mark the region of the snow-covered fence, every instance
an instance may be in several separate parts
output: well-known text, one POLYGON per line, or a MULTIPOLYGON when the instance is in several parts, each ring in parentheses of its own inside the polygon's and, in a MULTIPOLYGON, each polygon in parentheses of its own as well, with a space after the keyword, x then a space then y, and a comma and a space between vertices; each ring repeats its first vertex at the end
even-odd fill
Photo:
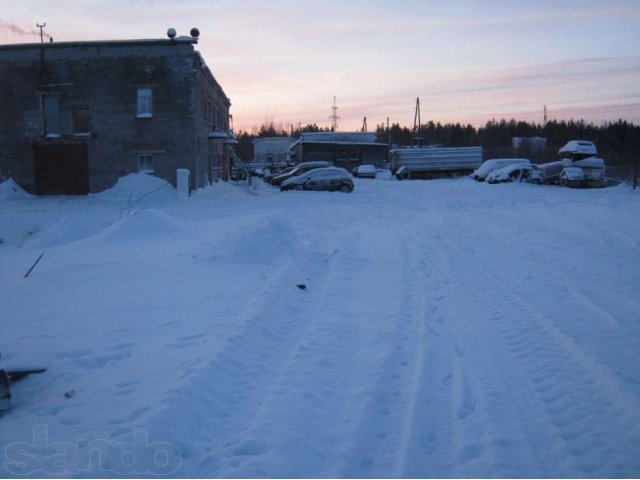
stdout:
POLYGON ((640 185, 640 165, 636 164, 637 165, 607 165, 606 170, 606 177, 611 183, 616 184, 625 183, 635 188, 640 185))

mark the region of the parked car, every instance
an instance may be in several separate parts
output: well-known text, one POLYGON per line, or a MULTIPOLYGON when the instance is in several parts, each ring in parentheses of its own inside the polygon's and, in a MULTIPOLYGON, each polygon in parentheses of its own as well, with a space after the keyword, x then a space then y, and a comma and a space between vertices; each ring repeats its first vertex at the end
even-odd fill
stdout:
POLYGON ((505 158, 501 159, 493 159, 484 161, 481 166, 476 169, 471 176, 474 180, 479 181, 484 181, 489 174, 494 170, 504 167, 508 165, 519 164, 531 164, 530 160, 526 159, 516 158, 505 158))
POLYGON ((514 164, 502 167, 492 171, 487 175, 486 180, 487 183, 518 182, 529 181, 532 172, 536 170, 536 166, 529 164, 514 164))
POLYGON ((348 171, 342 168, 331 167, 325 168, 317 168, 300 175, 284 180, 280 187, 281 191, 294 190, 310 190, 339 191, 347 193, 353 191, 354 187, 352 178, 348 171))
POLYGON ((290 166, 292 167, 287 167, 283 169, 272 172, 271 169, 267 168, 263 169, 263 177, 266 182, 271 184, 271 180, 276 177, 280 175, 288 173, 292 171, 297 167, 295 166, 290 166), (269 173, 266 172, 268 171, 269 173))
POLYGON ((317 161, 313 162, 309 162, 301 163, 296 166, 291 170, 282 173, 273 177, 268 180, 271 185, 277 186, 281 185, 283 181, 288 179, 302 174, 314 169, 319 168, 323 168, 330 167, 332 163, 325 161, 317 161))
POLYGON ((361 178, 376 178, 376 170, 375 166, 371 165, 358 165, 352 170, 353 176, 361 178))

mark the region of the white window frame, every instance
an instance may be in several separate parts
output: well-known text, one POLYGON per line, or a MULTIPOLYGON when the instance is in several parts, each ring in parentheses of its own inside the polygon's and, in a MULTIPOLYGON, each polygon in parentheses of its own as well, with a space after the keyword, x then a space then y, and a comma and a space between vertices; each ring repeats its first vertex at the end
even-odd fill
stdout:
POLYGON ((137 88, 137 118, 152 118, 153 114, 153 92, 151 88, 137 88))

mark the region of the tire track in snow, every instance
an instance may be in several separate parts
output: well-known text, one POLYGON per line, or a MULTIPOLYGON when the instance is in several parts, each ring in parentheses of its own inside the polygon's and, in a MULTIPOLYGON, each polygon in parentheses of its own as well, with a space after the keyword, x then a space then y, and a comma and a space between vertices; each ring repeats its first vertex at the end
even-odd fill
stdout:
POLYGON ((468 256, 460 245, 453 241, 451 246, 457 257, 466 259, 463 268, 471 273, 461 277, 464 289, 476 306, 479 320, 487 319, 489 329, 494 328, 501 342, 495 343, 498 359, 496 363, 511 399, 524 412, 520 419, 537 465, 543 468, 547 465, 562 465, 562 470, 535 472, 534 476, 542 475, 623 476, 638 470, 639 464, 636 447, 640 438, 638 428, 637 400, 621 391, 610 373, 603 366, 596 364, 545 316, 530 303, 519 296, 507 285, 490 274, 482 264, 482 257, 468 256), (491 305, 491 299, 503 299, 491 305))
POLYGON ((484 424, 486 414, 482 407, 488 392, 492 393, 496 390, 474 368, 477 361, 473 349, 478 339, 464 335, 468 325, 459 316, 458 301, 459 279, 453 261, 447 253, 450 240, 445 233, 448 220, 445 215, 439 222, 437 217, 421 222, 429 227, 412 237, 426 239, 417 245, 418 252, 424 252, 424 264, 417 272, 428 272, 423 275, 420 290, 424 292, 426 336, 421 371, 416 371, 415 386, 412 391, 413 398, 412 407, 406 411, 403 445, 394 470, 394 476, 417 477, 488 476, 487 459, 493 457, 494 444, 489 437, 484 424))
POLYGON ((255 423, 265 402, 277 393, 275 386, 279 377, 306 338, 310 326, 305 312, 322 298, 321 291, 301 291, 295 288, 295 282, 302 270, 321 285, 326 274, 327 263, 321 257, 319 262, 306 262, 310 252, 293 249, 282 253, 268 268, 263 277, 263 288, 251 294, 236 311, 218 312, 223 315, 238 316, 237 326, 230 331, 223 331, 209 352, 204 352, 205 361, 183 373, 181 380, 163 402, 164 406, 150 424, 165 424, 164 430, 174 431, 170 441, 178 447, 183 459, 183 473, 188 475, 187 467, 192 465, 191 457, 198 458, 195 472, 210 471, 211 476, 217 475, 229 466, 268 451, 267 444, 255 441, 243 441, 243 432, 255 423))
MULTIPOLYGON (((621 381, 640 382, 640 376, 621 360, 608 358, 610 364, 603 363, 597 352, 592 351, 586 352, 588 348, 599 347, 606 341, 613 343, 626 350, 621 351, 621 359, 627 359, 632 356, 639 358, 637 347, 634 343, 619 341, 625 338, 633 338, 637 335, 633 320, 640 308, 640 304, 633 294, 625 295, 618 284, 613 284, 605 279, 591 279, 592 289, 597 287, 597 291, 588 292, 584 290, 586 281, 578 282, 564 271, 561 265, 552 270, 548 269, 541 272, 533 265, 537 257, 518 242, 518 238, 499 236, 490 228, 482 232, 497 251, 505 252, 509 249, 517 253, 518 262, 511 263, 508 258, 503 258, 506 264, 517 264, 519 269, 526 271, 525 277, 526 283, 509 285, 510 292, 528 298, 533 298, 536 302, 535 308, 542 315, 548 318, 555 331, 562 335, 573 350, 595 369, 600 371, 600 376, 616 383, 614 390, 623 388, 621 381), (591 344, 584 345, 569 335, 571 328, 580 328, 589 320, 589 328, 594 331, 593 337, 599 339, 596 345, 592 337, 585 340, 591 344), (603 298, 618 300, 617 316, 611 313, 611 305, 600 305, 603 298), (551 319, 559 316, 564 317, 571 316, 575 325, 568 324, 567 318, 563 318, 564 329, 551 319), (520 259, 532 259, 529 265, 520 259), (591 323, 595 319, 599 323, 591 323)), ((484 269, 495 277, 496 264, 485 261, 484 269)), ((524 221, 518 231, 522 232, 531 226, 524 221)), ((585 230, 586 224, 582 223, 574 228, 585 230)), ((479 237, 480 233, 476 232, 474 236, 479 237)))
MULTIPOLYGON (((402 282, 395 288, 402 293, 403 301, 399 306, 393 339, 377 374, 377 382, 372 391, 379 393, 370 398, 361 415, 360 425, 354 435, 351 448, 344 467, 337 476, 350 477, 392 476, 404 477, 450 476, 455 464, 456 424, 462 423, 474 413, 476 400, 473 386, 466 374, 461 361, 465 356, 464 350, 448 324, 450 320, 449 305, 451 294, 447 260, 442 252, 446 239, 431 233, 420 215, 410 215, 405 212, 401 219, 404 231, 409 223, 416 230, 399 239, 398 246, 401 254, 402 282)), ((474 447, 467 447, 471 455, 474 447)))
MULTIPOLYGON (((363 236, 357 225, 331 229, 331 244, 340 245, 330 257, 325 279, 321 283, 323 291, 320 300, 305 312, 309 318, 308 338, 314 343, 290 359, 275 382, 277 393, 265 401, 259 419, 268 419, 268 424, 254 423, 245 434, 248 439, 268 439, 270 446, 268 462, 259 458, 229 466, 220 472, 224 476, 254 476, 261 472, 272 477, 289 476, 311 471, 316 475, 331 477, 345 475, 336 473, 338 459, 357 457, 357 468, 367 468, 370 459, 353 451, 352 445, 378 431, 382 420, 393 412, 377 402, 380 393, 374 388, 378 379, 379 365, 385 361, 379 347, 388 342, 389 335, 394 333, 394 325, 389 323, 389 313, 394 307, 393 302, 386 308, 378 300, 395 283, 397 267, 393 255, 386 257, 369 257, 367 247, 372 240, 363 236)), ((375 249, 395 246, 396 238, 392 232, 378 235, 375 249)), ((332 250, 326 239, 318 238, 317 242, 332 250)), ((372 213, 366 221, 375 221, 377 217, 372 213)))
MULTIPOLYGON (((462 385, 461 370, 458 360, 465 354, 447 328, 448 316, 447 307, 450 295, 447 263, 440 253, 440 238, 432 237, 431 242, 421 241, 417 246, 407 242, 408 250, 405 254, 406 262, 410 269, 410 281, 406 288, 413 291, 413 305, 410 312, 420 320, 417 348, 410 386, 406 391, 410 398, 401 423, 402 427, 398 450, 393 471, 393 476, 404 477, 446 476, 450 470, 453 442, 452 422, 456 414, 460 418, 469 416, 473 410, 473 403, 468 384, 462 385)), ((429 238, 429 233, 421 229, 414 238, 429 238)))
MULTIPOLYGON (((376 383, 372 390, 377 395, 372 395, 362 411, 358 428, 354 435, 351 448, 344 467, 337 476, 348 477, 363 477, 397 475, 401 468, 398 464, 398 458, 403 458, 410 442, 412 414, 416 411, 422 387, 425 345, 430 339, 426 301, 427 289, 425 284, 426 264, 425 251, 399 237, 396 248, 400 250, 401 282, 394 287, 400 292, 402 300, 397 309, 392 340, 376 375, 376 383)), ((436 440, 431 432, 423 439, 425 448, 434 449, 436 440)))

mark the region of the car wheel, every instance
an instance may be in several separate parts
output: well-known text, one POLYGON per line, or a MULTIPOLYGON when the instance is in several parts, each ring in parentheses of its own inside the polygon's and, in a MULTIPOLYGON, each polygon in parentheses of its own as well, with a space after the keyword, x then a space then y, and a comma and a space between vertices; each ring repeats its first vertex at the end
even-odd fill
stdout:
POLYGON ((339 190, 344 193, 350 193, 352 190, 350 186, 346 184, 342 184, 344 185, 341 185, 339 190))
POLYGON ((303 185, 296 185, 292 188, 295 190, 300 191, 304 190, 304 189, 303 185))

